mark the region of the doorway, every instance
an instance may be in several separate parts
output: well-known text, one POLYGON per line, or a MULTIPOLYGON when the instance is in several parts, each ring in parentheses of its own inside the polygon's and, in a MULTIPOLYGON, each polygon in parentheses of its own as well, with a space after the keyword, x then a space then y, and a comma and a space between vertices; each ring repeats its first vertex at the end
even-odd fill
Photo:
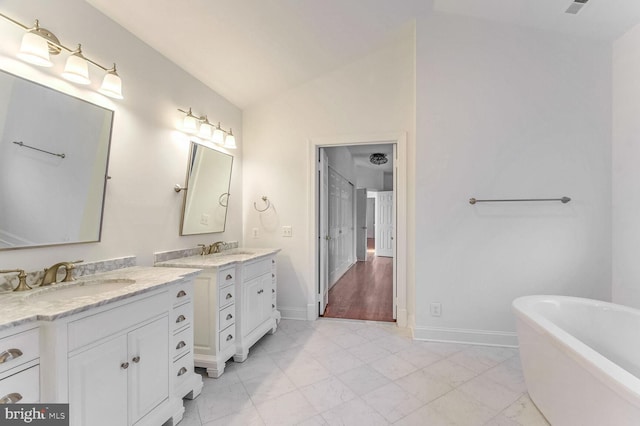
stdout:
POLYGON ((318 213, 320 220, 319 233, 321 242, 319 252, 320 300, 318 306, 318 314, 323 317, 381 321, 396 321, 395 258, 394 254, 395 220, 394 172, 395 144, 375 144, 319 148, 318 156, 320 160, 318 187, 319 194, 318 213))
POLYGON ((326 242, 321 231, 321 211, 317 208, 321 201, 319 188, 323 183, 319 170, 323 161, 320 154, 320 148, 355 145, 390 144, 395 144, 393 183, 395 194, 395 223, 394 266, 395 294, 394 307, 396 315, 396 322, 399 327, 408 327, 409 319, 407 308, 408 279, 407 258, 408 239, 407 226, 407 171, 408 164, 407 155, 407 132, 392 132, 390 133, 381 133, 310 138, 308 142, 309 192, 308 210, 310 226, 310 233, 312 237, 309 241, 309 260, 311 277, 307 289, 308 300, 306 313, 308 320, 316 320, 319 316, 320 307, 324 302, 323 287, 321 283, 325 281, 321 275, 325 268, 321 267, 322 259, 319 255, 326 242))

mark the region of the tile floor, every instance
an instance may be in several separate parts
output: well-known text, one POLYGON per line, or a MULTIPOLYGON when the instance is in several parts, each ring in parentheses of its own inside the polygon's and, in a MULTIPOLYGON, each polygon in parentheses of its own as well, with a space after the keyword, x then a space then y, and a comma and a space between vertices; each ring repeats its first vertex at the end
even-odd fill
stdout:
POLYGON ((223 375, 218 379, 210 379, 199 369, 204 376, 204 387, 201 395, 193 401, 185 400, 186 412, 180 426, 249 425, 464 425, 525 426, 548 425, 527 395, 516 349, 412 341, 406 329, 398 329, 392 324, 322 319, 314 322, 282 320, 276 334, 266 336, 255 345, 244 363, 229 362, 223 375))

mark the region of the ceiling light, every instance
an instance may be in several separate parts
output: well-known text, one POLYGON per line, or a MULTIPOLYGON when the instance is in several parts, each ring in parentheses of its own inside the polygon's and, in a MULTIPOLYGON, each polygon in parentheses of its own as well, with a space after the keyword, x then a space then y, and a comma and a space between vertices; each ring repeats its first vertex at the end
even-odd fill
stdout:
POLYGON ((109 69, 83 55, 80 44, 75 51, 62 44, 52 32, 39 26, 40 21, 36 20, 34 26, 30 28, 0 12, 1 17, 27 31, 22 38, 20 50, 17 56, 21 59, 35 65, 49 67, 54 66, 49 55, 57 55, 64 51, 71 54, 67 59, 62 76, 69 81, 85 85, 90 83, 88 67, 90 63, 107 73, 98 92, 117 99, 122 99, 122 82, 116 71, 115 65, 109 69))
POLYGON ((374 153, 370 155, 369 159, 372 164, 379 165, 386 164, 388 161, 387 154, 381 153, 374 153))

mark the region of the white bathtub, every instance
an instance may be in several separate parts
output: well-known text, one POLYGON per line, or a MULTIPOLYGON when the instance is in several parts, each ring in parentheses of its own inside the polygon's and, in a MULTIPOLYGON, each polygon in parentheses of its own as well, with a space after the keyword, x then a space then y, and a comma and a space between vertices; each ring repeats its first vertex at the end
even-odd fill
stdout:
POLYGON ((640 311, 619 305, 593 300, 561 296, 527 296, 514 300, 513 305, 516 316, 520 353, 525 379, 530 397, 553 426, 607 426, 640 425, 640 311))

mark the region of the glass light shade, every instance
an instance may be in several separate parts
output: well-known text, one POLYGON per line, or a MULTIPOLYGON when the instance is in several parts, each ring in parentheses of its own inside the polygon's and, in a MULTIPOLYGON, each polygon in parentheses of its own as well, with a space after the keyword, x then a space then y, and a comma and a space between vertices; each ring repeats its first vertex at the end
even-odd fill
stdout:
POLYGON ((20 50, 17 56, 21 59, 32 64, 45 67, 50 67, 54 64, 50 60, 48 44, 44 38, 33 32, 26 32, 22 39, 20 50))
POLYGON ((229 149, 235 149, 237 148, 234 135, 233 136, 232 131, 230 128, 230 133, 226 136, 225 141, 223 147, 229 149))
POLYGON ((122 83, 120 78, 118 74, 113 70, 109 70, 105 75, 99 92, 103 94, 112 98, 119 99, 123 99, 122 90, 122 83))
POLYGON ((212 137, 213 131, 213 127, 208 121, 204 121, 200 126, 200 128, 198 136, 201 138, 210 140, 212 137))
POLYGON ((88 63, 84 57, 78 52, 73 54, 68 57, 65 66, 64 71, 62 74, 63 78, 64 78, 75 83, 85 85, 90 83, 88 76, 88 63))
POLYGON ((183 130, 188 133, 193 134, 197 132, 197 120, 193 115, 189 114, 184 118, 183 123, 183 130))
POLYGON ((214 130, 212 140, 214 143, 222 145, 224 142, 224 133, 220 128, 219 126, 214 130))

